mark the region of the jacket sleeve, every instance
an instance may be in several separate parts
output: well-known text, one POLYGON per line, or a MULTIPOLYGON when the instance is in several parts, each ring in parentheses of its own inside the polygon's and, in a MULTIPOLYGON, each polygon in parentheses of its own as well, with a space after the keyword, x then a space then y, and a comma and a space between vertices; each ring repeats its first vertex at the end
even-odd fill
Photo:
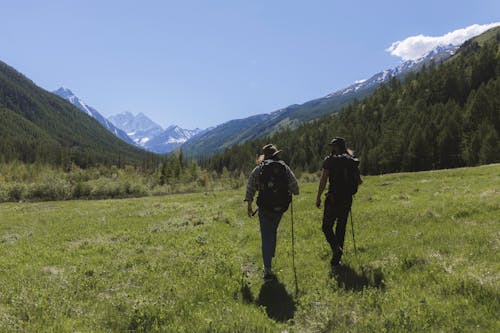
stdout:
POLYGON ((244 201, 251 203, 258 189, 258 176, 260 171, 260 167, 258 166, 254 168, 249 177, 246 189, 246 193, 244 201))
POLYGON ((299 190, 298 181, 292 170, 287 166, 287 171, 288 185, 289 191, 295 195, 297 195, 299 194, 299 190))

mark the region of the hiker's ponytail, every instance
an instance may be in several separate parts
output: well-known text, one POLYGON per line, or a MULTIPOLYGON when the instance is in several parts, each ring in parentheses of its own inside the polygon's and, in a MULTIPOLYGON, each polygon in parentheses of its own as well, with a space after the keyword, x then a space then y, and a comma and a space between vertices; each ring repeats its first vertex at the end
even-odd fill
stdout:
POLYGON ((256 155, 256 159, 255 161, 256 165, 260 165, 264 160, 264 155, 256 155))

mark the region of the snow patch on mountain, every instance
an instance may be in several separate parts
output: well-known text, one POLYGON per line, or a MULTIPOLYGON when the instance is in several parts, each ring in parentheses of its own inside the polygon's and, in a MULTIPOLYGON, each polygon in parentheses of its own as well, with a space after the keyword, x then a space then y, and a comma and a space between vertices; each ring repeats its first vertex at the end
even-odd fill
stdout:
POLYGON ((330 98, 342 95, 345 95, 359 91, 359 90, 371 87, 376 86, 389 81, 392 77, 396 77, 404 75, 411 71, 420 69, 423 65, 431 62, 432 60, 438 63, 455 54, 459 46, 450 44, 449 45, 439 46, 426 53, 423 57, 413 60, 407 60, 395 68, 387 69, 374 75, 369 79, 354 81, 356 82, 352 85, 325 96, 324 98, 330 98))
POLYGON ((203 130, 197 129, 193 130, 183 129, 176 125, 169 126, 168 128, 164 129, 159 125, 142 113, 135 115, 130 112, 123 112, 109 118, 116 126, 126 131, 136 144, 150 151, 158 153, 165 153, 170 152, 176 149, 193 137, 201 132, 203 130))
POLYGON ((95 109, 87 104, 69 89, 61 87, 52 93, 66 100, 82 111, 91 117, 95 119, 104 127, 116 136, 126 142, 130 144, 134 144, 134 141, 123 131, 115 126, 103 116, 95 109))

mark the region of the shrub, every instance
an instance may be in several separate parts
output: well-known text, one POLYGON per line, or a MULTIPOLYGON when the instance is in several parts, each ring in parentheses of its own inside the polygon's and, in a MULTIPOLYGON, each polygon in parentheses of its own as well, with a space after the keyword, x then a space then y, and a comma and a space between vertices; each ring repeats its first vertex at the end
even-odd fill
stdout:
POLYGON ((89 198, 92 190, 92 186, 85 182, 79 182, 73 187, 72 192, 72 197, 75 198, 89 198))
POLYGON ((19 201, 24 199, 26 195, 27 191, 27 186, 24 184, 16 182, 12 183, 10 183, 7 187, 8 196, 7 201, 19 201))
POLYGON ((128 195, 137 196, 143 196, 148 195, 148 189, 142 184, 137 182, 135 183, 130 184, 127 182, 128 185, 126 194, 127 193, 128 195))
POLYGON ((107 197, 113 198, 118 197, 120 193, 120 188, 119 183, 108 178, 101 178, 91 183, 92 183, 92 189, 90 194, 91 198, 99 199, 104 198, 109 198, 107 197))
POLYGON ((8 201, 9 195, 9 193, 7 187, 5 183, 0 183, 0 202, 4 202, 8 201))
POLYGON ((46 200, 63 200, 71 198, 71 185, 64 178, 54 175, 45 178, 42 182, 37 183, 33 183, 29 188, 27 195, 27 197, 31 199, 46 200))

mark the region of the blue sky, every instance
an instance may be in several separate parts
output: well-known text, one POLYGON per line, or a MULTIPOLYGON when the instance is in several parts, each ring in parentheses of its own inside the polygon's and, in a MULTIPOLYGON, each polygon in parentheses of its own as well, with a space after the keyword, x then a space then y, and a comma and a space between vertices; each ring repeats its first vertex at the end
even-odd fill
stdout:
POLYGON ((40 86, 51 91, 63 85, 106 116, 125 111, 145 114, 164 127, 173 124, 186 128, 206 128, 229 120, 272 111, 323 96, 382 70, 393 67, 414 54, 412 47, 425 44, 425 38, 442 36, 450 32, 476 24, 482 25, 500 21, 500 0, 450 1, 431 0, 415 1, 268 1, 190 1, 110 1, 100 0, 72 1, 0 0, 1 18, 0 59, 20 71, 40 86), (413 40, 406 38, 421 35, 413 40))

